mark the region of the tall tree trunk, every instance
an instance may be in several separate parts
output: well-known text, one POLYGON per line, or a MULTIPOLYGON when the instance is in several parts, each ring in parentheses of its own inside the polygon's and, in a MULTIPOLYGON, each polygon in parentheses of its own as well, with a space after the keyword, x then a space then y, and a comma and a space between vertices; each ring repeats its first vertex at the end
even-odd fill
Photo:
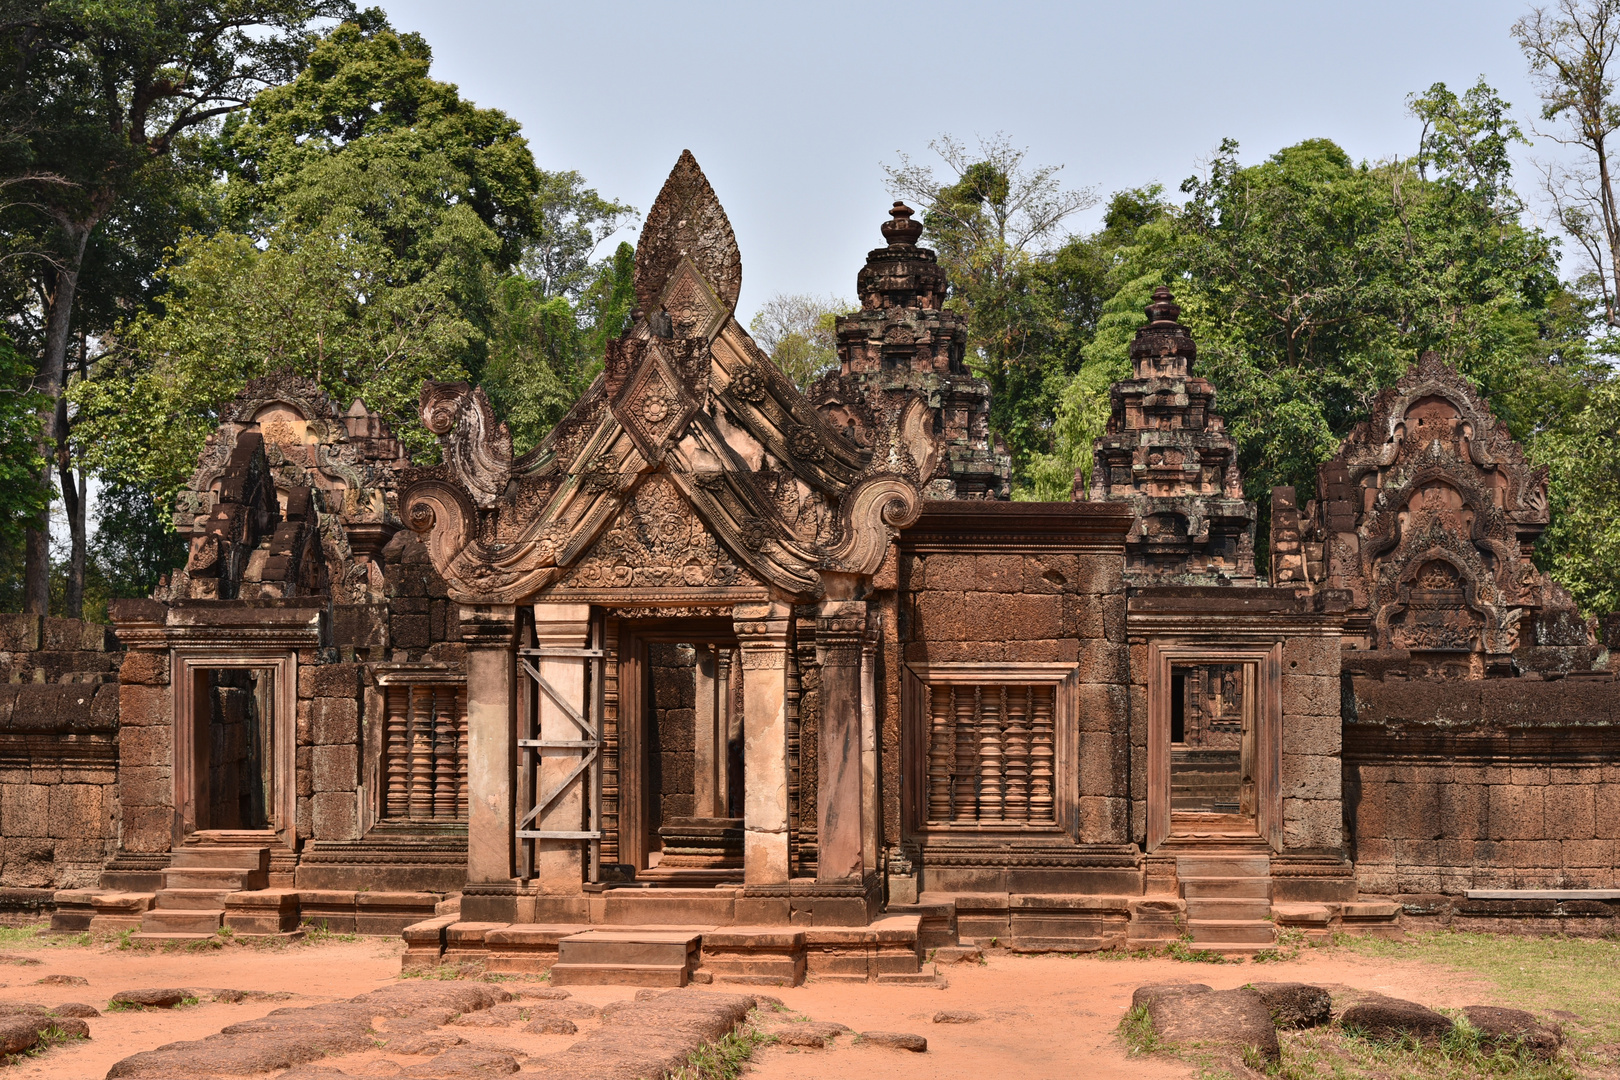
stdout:
POLYGON ((58 479, 71 538, 71 552, 61 616, 75 619, 82 618, 85 575, 87 556, 86 517, 87 489, 86 478, 81 469, 76 475, 72 462, 66 398, 59 398, 56 414, 57 438, 56 458, 58 479))
MULTIPOLYGON (((41 489, 48 492, 52 486, 52 464, 57 455, 58 436, 58 405, 62 395, 67 352, 69 347, 73 304, 88 238, 95 224, 94 220, 86 222, 61 222, 68 241, 63 265, 57 268, 48 306, 45 343, 36 388, 46 399, 43 407, 44 419, 40 450, 44 464, 40 478, 41 489)), ((50 586, 49 503, 33 527, 27 530, 25 541, 24 609, 29 614, 49 615, 50 586)))

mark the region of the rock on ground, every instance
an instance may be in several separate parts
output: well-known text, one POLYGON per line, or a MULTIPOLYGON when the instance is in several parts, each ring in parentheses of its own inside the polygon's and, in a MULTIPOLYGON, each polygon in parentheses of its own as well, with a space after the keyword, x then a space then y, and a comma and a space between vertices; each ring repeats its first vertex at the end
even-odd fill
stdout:
POLYGON ((188 995, 187 990, 176 988, 146 988, 120 991, 110 999, 110 1004, 128 1006, 172 1008, 180 1004, 188 995))
POLYGON ((1561 1032, 1542 1024, 1530 1013, 1516 1009, 1475 1005, 1465 1007, 1463 1011, 1470 1025, 1480 1031, 1482 1048, 1487 1051, 1519 1049, 1541 1060, 1550 1060, 1556 1055, 1562 1044, 1561 1032))
POLYGON ((1198 994, 1212 992, 1212 988, 1206 984, 1190 983, 1181 984, 1153 984, 1140 987, 1133 992, 1132 1008, 1140 1008, 1149 1006, 1155 998, 1187 994, 1198 994))
POLYGON ((39 1041, 38 1025, 30 1018, 23 1015, 0 1019, 0 1054, 10 1055, 22 1053, 34 1047, 39 1041))
POLYGON ((907 1033, 870 1031, 860 1033, 857 1045, 894 1049, 919 1053, 927 1051, 927 1041, 923 1036, 907 1033))
POLYGON ((50 1010, 55 1016, 82 1018, 98 1017, 102 1014, 92 1006, 83 1003, 70 1002, 56 1005, 50 1010))
POLYGON ((823 1034, 807 1029, 804 1025, 790 1024, 772 1028, 769 1032, 781 1045, 821 1049, 827 1046, 827 1038, 823 1034))
POLYGON ((1200 1042, 1237 1048, 1252 1047, 1272 1062, 1280 1059, 1280 1047, 1270 1011, 1259 993, 1246 987, 1230 990, 1184 993, 1148 994, 1147 1009, 1154 1029, 1162 1040, 1177 1043, 1200 1042))
POLYGON ((537 1034, 556 1034, 569 1035, 577 1033, 578 1028, 573 1020, 560 1017, 542 1017, 532 1020, 521 1029, 524 1033, 537 1034))
POLYGON ((691 1054, 701 1045, 719 1040, 746 1019, 755 1002, 751 996, 723 994, 688 989, 668 992, 650 1000, 613 1002, 601 1010, 602 1025, 559 1053, 528 1062, 526 1070, 574 1080, 622 1080, 661 1075, 685 1065, 691 1054))
POLYGON ((983 1019, 982 1015, 974 1012, 958 1010, 942 1010, 933 1015, 932 1022, 938 1024, 964 1024, 977 1023, 983 1019))
POLYGON ((1281 1029, 1307 1028, 1329 1023, 1331 1019, 1331 994, 1325 989, 1314 985, 1294 982, 1261 982, 1249 984, 1249 988, 1260 994, 1270 1012, 1275 1026, 1281 1029))
POLYGON ((570 991, 559 987, 539 986, 519 986, 513 988, 514 995, 523 999, 546 1000, 563 1000, 571 997, 570 991))
POLYGON ((1376 997, 1367 999, 1347 1008, 1340 1017, 1340 1024, 1369 1038, 1382 1041, 1397 1041, 1409 1035, 1421 1042, 1436 1042, 1451 1031, 1453 1024, 1451 1020, 1417 1003, 1396 998, 1376 997))
POLYGON ((82 976, 63 974, 51 974, 34 981, 36 985, 51 985, 88 986, 88 980, 82 976))

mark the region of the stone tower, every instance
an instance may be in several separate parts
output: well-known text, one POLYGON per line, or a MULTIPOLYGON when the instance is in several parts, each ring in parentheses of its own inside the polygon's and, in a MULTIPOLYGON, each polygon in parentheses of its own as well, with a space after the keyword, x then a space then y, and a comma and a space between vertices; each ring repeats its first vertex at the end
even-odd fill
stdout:
POLYGON ((989 431, 990 386, 970 374, 963 361, 967 332, 963 315, 943 309, 949 282, 933 251, 916 245, 924 228, 905 204, 896 202, 881 229, 887 245, 870 251, 856 282, 862 310, 836 320, 840 370, 822 377, 808 395, 826 419, 864 447, 892 459, 891 467, 912 477, 929 499, 1006 499, 1010 488, 1010 459, 1002 447, 993 445, 989 431))
MULTIPOLYGON (((1234 441, 1225 431, 1223 419, 1212 412, 1215 390, 1211 383, 1190 373, 1197 349, 1189 331, 1177 321, 1180 311, 1167 288, 1159 287, 1146 311, 1149 324, 1139 329, 1130 349, 1134 376, 1111 387, 1111 415, 1105 432, 1095 443, 1090 499, 1129 502, 1138 516, 1127 537, 1126 575, 1132 584, 1252 584, 1255 578, 1254 559, 1255 505, 1244 500, 1234 441)), ((1074 499, 1085 498, 1078 471, 1074 499)))

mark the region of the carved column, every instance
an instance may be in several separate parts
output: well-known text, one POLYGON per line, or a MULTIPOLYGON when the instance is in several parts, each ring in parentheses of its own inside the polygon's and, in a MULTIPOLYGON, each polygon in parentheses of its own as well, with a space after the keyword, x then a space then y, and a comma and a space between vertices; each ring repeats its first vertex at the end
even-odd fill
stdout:
POLYGON ((817 641, 821 671, 822 704, 818 736, 817 835, 818 847, 817 880, 825 882, 861 882, 864 876, 864 858, 861 709, 862 705, 861 664, 867 616, 865 601, 835 600, 821 604, 818 612, 817 641))
POLYGON ((468 870, 462 917, 479 921, 514 921, 516 912, 516 884, 514 880, 515 817, 513 795, 515 752, 514 684, 516 611, 512 605, 461 605, 459 617, 463 640, 467 646, 468 728, 468 870))
MULTIPOLYGON (((547 654, 534 657, 536 669, 562 701, 536 686, 540 740, 545 741, 578 741, 588 737, 569 717, 565 706, 584 719, 590 715, 586 695, 586 657, 547 654)), ((584 879, 584 843, 577 839, 536 839, 535 884, 542 895, 581 896, 584 879)), ((536 646, 541 650, 583 650, 589 643, 590 605, 541 603, 534 605, 536 646)), ((586 775, 581 772, 537 819, 536 829, 579 832, 585 830, 588 799, 586 775)), ((584 749, 549 748, 541 751, 536 794, 555 792, 577 765, 584 749)))
POLYGON ((721 817, 723 779, 724 741, 720 731, 720 702, 723 696, 718 690, 719 684, 715 647, 700 644, 696 646, 694 720, 694 800, 692 814, 696 817, 721 817))
POLYGON ((873 610, 868 615, 866 631, 863 638, 861 660, 861 735, 862 853, 865 872, 872 873, 879 868, 878 854, 882 843, 880 788, 880 774, 876 671, 877 650, 881 642, 882 614, 873 610))
POLYGON ((784 602, 736 605, 733 622, 739 639, 744 688, 743 729, 745 846, 745 884, 751 886, 786 886, 789 877, 786 710, 787 649, 792 608, 784 602))

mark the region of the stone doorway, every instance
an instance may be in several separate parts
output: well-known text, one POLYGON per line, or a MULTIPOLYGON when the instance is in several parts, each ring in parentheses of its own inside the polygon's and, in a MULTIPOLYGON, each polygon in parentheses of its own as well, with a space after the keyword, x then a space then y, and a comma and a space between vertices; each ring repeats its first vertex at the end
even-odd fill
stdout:
POLYGON ((1148 677, 1148 836, 1150 849, 1169 839, 1193 841, 1269 838, 1280 826, 1280 793, 1277 782, 1280 763, 1280 656, 1277 648, 1241 647, 1225 650, 1168 647, 1151 644, 1148 677))
POLYGON ((621 796, 629 813, 621 814, 620 858, 634 870, 635 880, 673 886, 742 882, 744 820, 742 670, 735 637, 726 621, 703 619, 621 628, 620 684, 626 692, 621 721, 621 796))
POLYGON ((194 833, 262 834, 264 844, 293 836, 294 802, 296 796, 294 732, 295 660, 289 657, 176 657, 175 763, 176 815, 174 840, 177 846, 194 833))

